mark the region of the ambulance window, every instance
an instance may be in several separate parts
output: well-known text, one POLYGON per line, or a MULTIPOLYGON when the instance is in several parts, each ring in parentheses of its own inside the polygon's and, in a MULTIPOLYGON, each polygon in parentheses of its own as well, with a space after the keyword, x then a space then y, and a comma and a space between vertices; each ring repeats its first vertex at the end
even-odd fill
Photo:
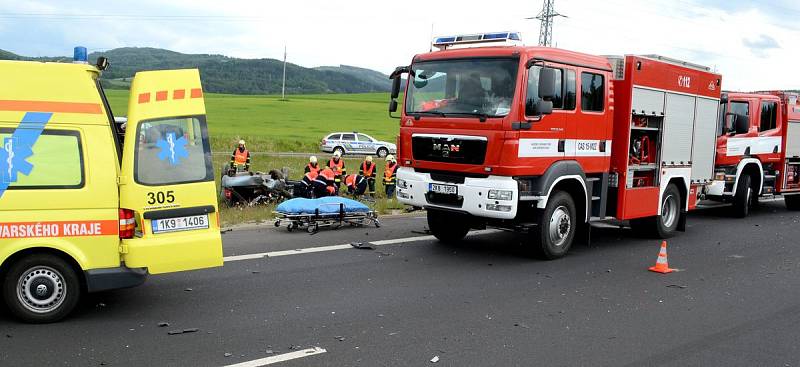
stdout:
POLYGON ((773 129, 777 127, 777 102, 762 102, 761 111, 761 118, 760 131, 765 131, 773 129))
MULTIPOLYGON (((536 105, 540 99, 538 95, 539 75, 542 68, 541 66, 532 66, 528 72, 528 80, 526 105, 532 106, 536 105)), ((556 73, 555 80, 555 94, 551 100, 553 103, 553 109, 564 109, 563 69, 554 69, 556 73)))
POLYGON ((45 130, 35 139, 31 147, 29 140, 36 134, 26 134, 24 129, 0 129, 0 140, 3 144, 0 153, 0 183, 9 184, 8 189, 29 189, 80 188, 84 186, 84 175, 83 158, 79 131, 54 130, 45 130))
POLYGON ((600 112, 604 110, 604 100, 605 96, 604 79, 603 75, 592 73, 582 72, 581 91, 582 95, 581 108, 584 111, 600 112))
POLYGON ((154 186, 209 181, 213 181, 213 172, 210 148, 205 117, 201 116, 149 120, 138 125, 135 164, 135 179, 139 184, 154 186))

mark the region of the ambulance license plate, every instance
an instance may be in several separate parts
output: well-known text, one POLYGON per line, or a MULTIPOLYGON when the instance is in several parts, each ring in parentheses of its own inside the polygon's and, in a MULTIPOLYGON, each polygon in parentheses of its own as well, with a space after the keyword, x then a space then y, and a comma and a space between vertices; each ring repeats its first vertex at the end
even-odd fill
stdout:
POLYGON ((454 185, 450 185, 440 184, 431 183, 429 186, 429 191, 435 193, 441 194, 456 195, 458 194, 458 187, 454 185))
POLYGON ((154 234, 170 232, 183 231, 199 229, 205 229, 209 228, 208 214, 200 215, 181 217, 161 219, 153 219, 151 222, 152 230, 154 234))

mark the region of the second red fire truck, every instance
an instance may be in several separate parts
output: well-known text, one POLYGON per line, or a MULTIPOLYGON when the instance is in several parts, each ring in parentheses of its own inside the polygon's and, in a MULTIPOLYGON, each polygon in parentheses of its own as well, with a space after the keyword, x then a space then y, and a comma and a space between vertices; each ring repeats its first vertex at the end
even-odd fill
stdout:
POLYGON ((714 183, 706 187, 701 193, 705 199, 733 204, 733 214, 740 217, 746 216, 752 208, 756 206, 759 198, 782 194, 788 210, 800 210, 800 165, 800 107, 797 94, 782 92, 762 92, 760 93, 724 93, 722 97, 717 134, 716 170, 714 183))
POLYGON ((629 220, 635 230, 664 238, 685 227, 686 212, 695 207, 700 190, 712 183, 715 175, 715 144, 721 94, 721 76, 701 66, 657 56, 604 57, 551 48, 496 45, 490 43, 519 41, 518 33, 505 32, 437 38, 434 44, 440 51, 416 55, 411 65, 395 70, 390 112, 397 111, 401 74, 409 74, 401 117, 397 195, 401 203, 426 208, 430 230, 440 241, 459 241, 470 229, 489 226, 531 233, 530 243, 549 259, 561 257, 569 250, 578 230, 588 229, 591 221, 614 219, 629 220))

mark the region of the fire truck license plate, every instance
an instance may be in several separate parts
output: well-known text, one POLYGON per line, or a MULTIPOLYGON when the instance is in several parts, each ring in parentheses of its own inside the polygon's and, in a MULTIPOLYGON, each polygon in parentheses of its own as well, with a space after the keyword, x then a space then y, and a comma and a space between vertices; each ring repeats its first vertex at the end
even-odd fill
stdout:
POLYGON ((429 191, 436 193, 442 194, 446 194, 457 195, 458 193, 458 187, 453 185, 437 184, 433 184, 433 183, 429 185, 429 191))
POLYGON ((200 229, 205 229, 209 228, 208 215, 198 215, 194 216, 180 217, 175 218, 159 219, 155 219, 151 221, 152 230, 154 234, 169 232, 182 231, 200 229))

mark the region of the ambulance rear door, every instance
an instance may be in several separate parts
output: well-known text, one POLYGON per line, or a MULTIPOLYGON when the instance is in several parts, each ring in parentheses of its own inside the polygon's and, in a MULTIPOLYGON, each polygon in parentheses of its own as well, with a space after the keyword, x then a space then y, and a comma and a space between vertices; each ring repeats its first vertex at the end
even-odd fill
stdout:
POLYGON ((146 268, 153 274, 222 266, 222 247, 219 226, 217 201, 203 95, 198 69, 138 72, 131 86, 120 183, 120 201, 121 215, 132 215, 135 221, 135 232, 132 238, 122 240, 121 252, 126 266, 133 268, 146 268))

